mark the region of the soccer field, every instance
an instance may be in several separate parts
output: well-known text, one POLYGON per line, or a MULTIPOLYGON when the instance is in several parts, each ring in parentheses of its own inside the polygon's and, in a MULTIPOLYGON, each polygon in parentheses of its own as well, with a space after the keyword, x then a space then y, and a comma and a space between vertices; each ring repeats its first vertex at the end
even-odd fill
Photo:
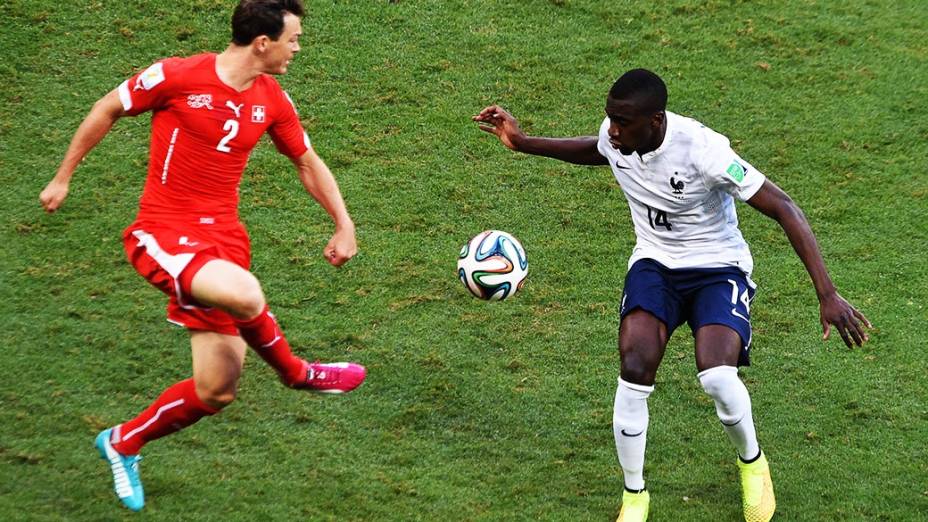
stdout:
MULTIPOLYGON (((291 164, 265 139, 251 158, 241 189, 241 216, 251 232, 254 270, 295 351, 310 359, 359 361, 371 372, 363 387, 341 398, 287 391, 258 357, 249 356, 237 401, 220 414, 145 448, 142 470, 148 504, 139 516, 153 520, 614 521, 623 488, 612 435, 612 408, 619 363, 616 345, 619 299, 634 234, 626 202, 608 168, 580 167, 510 152, 471 122, 471 116, 493 102, 510 109, 528 133, 558 137, 596 134, 610 84, 625 70, 641 66, 659 73, 669 85, 669 110, 691 116, 731 138, 734 149, 791 195, 807 214, 838 290, 874 323, 869 344, 849 351, 837 337, 822 343, 816 296, 808 276, 777 224, 739 203, 740 224, 755 258, 752 366, 743 370, 762 447, 769 458, 778 500, 777 520, 928 520, 928 5, 923 1, 544 1, 308 0, 302 50, 280 82, 293 98, 316 149, 333 170, 357 226, 360 254, 339 270, 320 257, 333 228, 325 212, 306 195, 291 164), (470 296, 454 272, 459 249, 471 236, 493 227, 521 239, 531 265, 526 287, 506 303, 486 303, 470 296)), ((112 493, 112 479, 92 444, 97 431, 138 414, 165 387, 190 375, 189 336, 164 320, 165 299, 127 264, 119 236, 134 217, 146 170, 149 116, 123 119, 79 167, 62 211, 45 216, 37 195, 52 177, 75 129, 96 99, 156 59, 225 48, 233 0, 72 1, 3 0, 0 11, 0 520, 108 520, 131 518, 112 493)), ((654 521, 738 520, 742 515, 735 455, 696 376, 691 334, 685 326, 673 334, 650 401, 646 473, 654 521)))

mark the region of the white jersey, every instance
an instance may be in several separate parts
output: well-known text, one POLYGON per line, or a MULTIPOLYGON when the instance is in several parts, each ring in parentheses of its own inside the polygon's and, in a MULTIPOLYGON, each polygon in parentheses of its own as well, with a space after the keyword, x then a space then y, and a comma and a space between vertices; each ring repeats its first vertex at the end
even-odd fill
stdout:
POLYGON ((753 265, 751 253, 739 229, 733 195, 744 201, 752 197, 763 185, 765 176, 737 155, 731 148, 727 138, 694 120, 666 111, 666 132, 662 144, 655 150, 640 156, 636 153, 626 156, 610 145, 608 133, 610 122, 606 117, 599 131, 598 151, 608 160, 612 170, 628 201, 638 241, 629 260, 629 267, 640 258, 652 259, 671 269, 735 266, 750 275, 753 265))

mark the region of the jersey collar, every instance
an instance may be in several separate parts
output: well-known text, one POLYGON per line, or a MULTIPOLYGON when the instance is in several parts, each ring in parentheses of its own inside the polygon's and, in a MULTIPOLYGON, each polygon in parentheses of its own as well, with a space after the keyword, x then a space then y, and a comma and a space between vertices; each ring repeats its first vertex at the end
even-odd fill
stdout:
POLYGON ((669 148, 672 139, 675 117, 676 116, 669 111, 665 111, 665 119, 666 125, 664 138, 660 146, 656 149, 641 156, 641 161, 646 164, 669 148))

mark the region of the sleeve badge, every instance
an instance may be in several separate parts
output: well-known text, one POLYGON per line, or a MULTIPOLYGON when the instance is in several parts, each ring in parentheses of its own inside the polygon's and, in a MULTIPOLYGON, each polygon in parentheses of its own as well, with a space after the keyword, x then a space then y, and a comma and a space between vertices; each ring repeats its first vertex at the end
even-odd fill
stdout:
POLYGON ((746 168, 740 164, 736 161, 733 161, 726 170, 726 173, 738 183, 740 183, 743 181, 746 174, 746 168))
POLYGON ((165 77, 163 69, 163 63, 159 62, 152 65, 139 75, 134 90, 139 90, 141 89, 150 90, 165 80, 165 77))

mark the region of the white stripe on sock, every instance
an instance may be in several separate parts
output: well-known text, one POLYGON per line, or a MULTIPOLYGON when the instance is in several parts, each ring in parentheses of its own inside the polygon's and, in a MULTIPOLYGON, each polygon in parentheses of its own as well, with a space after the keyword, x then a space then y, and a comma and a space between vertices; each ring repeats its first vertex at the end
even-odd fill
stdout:
POLYGON ((137 433, 145 429, 158 420, 162 413, 168 410, 181 405, 185 402, 184 399, 180 399, 163 406, 159 408, 154 416, 142 425, 128 433, 123 437, 122 441, 126 441, 128 440, 137 433))

